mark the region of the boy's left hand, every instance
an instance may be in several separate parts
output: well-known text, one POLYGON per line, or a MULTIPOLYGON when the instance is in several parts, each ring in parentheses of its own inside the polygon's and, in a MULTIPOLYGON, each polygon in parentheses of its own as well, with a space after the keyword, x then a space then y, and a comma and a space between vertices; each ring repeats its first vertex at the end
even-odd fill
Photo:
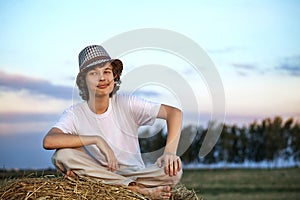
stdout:
POLYGON ((175 154, 171 153, 165 153, 157 159, 157 163, 159 167, 162 167, 164 162, 165 169, 165 173, 170 176, 176 176, 179 171, 180 171, 182 167, 182 163, 181 162, 180 157, 175 154))

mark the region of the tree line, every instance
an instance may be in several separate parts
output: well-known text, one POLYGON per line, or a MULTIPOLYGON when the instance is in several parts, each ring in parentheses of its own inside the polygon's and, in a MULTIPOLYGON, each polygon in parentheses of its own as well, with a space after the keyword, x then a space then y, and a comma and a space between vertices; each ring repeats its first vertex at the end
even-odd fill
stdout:
MULTIPOLYGON (((205 137, 208 132, 207 128, 199 127, 193 125, 185 126, 182 130, 178 153, 181 157, 184 164, 195 163, 210 164, 219 162, 238 163, 242 163, 246 161, 252 162, 269 161, 279 158, 286 160, 291 158, 295 161, 300 161, 300 123, 292 118, 284 120, 280 117, 276 117, 272 119, 268 117, 260 122, 255 121, 246 126, 228 125, 224 124, 221 134, 217 142, 211 151, 204 157, 199 157, 199 151, 205 137)), ((141 133, 142 137, 139 138, 142 153, 146 162, 155 160, 163 152, 163 148, 166 142, 166 134, 163 129, 154 135, 151 135, 150 131, 148 130, 141 133)))

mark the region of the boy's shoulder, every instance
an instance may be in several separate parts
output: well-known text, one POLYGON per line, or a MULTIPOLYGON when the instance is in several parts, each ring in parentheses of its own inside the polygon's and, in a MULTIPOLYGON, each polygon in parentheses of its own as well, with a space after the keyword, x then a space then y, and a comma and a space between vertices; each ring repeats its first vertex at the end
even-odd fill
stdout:
POLYGON ((65 112, 75 112, 79 110, 84 110, 86 107, 87 103, 86 101, 82 101, 80 102, 79 102, 75 104, 71 105, 67 108, 66 107, 65 112))

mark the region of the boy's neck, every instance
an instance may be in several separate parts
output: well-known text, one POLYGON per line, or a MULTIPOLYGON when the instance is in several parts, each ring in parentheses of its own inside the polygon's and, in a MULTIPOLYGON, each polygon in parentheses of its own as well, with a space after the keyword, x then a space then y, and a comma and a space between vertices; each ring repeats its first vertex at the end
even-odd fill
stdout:
POLYGON ((102 114, 106 112, 109 106, 109 96, 105 97, 97 97, 93 99, 91 99, 87 102, 89 107, 94 113, 98 114, 102 114))

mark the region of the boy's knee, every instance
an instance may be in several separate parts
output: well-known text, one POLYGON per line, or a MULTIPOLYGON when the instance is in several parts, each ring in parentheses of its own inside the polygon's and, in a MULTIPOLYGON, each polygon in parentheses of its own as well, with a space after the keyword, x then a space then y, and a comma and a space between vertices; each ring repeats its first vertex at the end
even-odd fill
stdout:
POLYGON ((174 176, 172 176, 166 175, 169 176, 170 182, 172 186, 173 184, 173 186, 179 183, 181 179, 183 173, 182 169, 174 176))
POLYGON ((178 173, 175 175, 171 176, 167 174, 165 174, 165 169, 162 167, 163 168, 159 168, 161 169, 161 173, 163 173, 164 174, 163 177, 164 182, 168 185, 174 186, 179 183, 183 174, 182 168, 179 172, 178 170, 178 173))
POLYGON ((56 161, 60 161, 60 162, 72 157, 73 153, 74 150, 69 148, 62 148, 64 149, 60 149, 56 150, 52 157, 52 162, 56 161))
POLYGON ((75 149, 69 148, 62 148, 64 149, 60 149, 56 150, 52 157, 52 162, 57 169, 64 173, 68 170, 66 164, 67 163, 74 157, 74 151, 76 151, 75 149))

